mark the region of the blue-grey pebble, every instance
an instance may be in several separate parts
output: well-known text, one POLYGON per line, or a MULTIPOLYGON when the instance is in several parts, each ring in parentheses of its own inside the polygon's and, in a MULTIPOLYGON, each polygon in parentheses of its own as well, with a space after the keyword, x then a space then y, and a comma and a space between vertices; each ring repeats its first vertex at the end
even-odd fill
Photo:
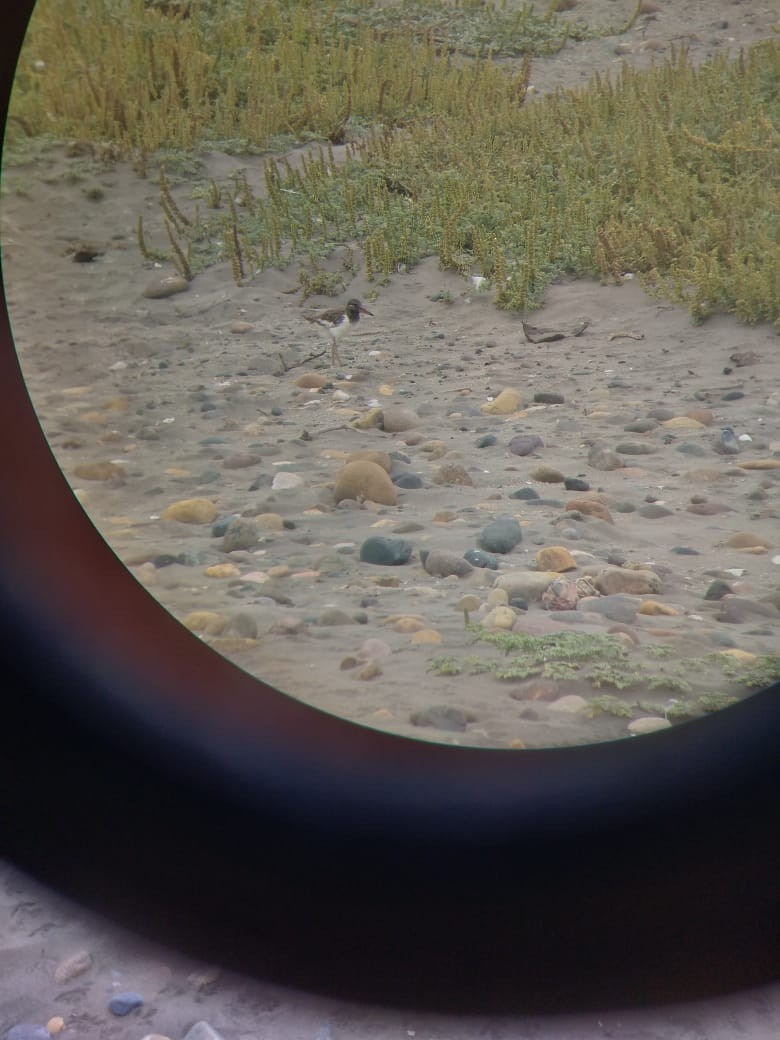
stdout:
POLYGON ((590 485, 588 481, 582 478, 576 477, 564 477, 564 486, 566 490, 573 491, 584 492, 590 490, 590 485))
POLYGON ((421 489, 424 485, 423 480, 420 475, 412 472, 405 472, 396 475, 391 478, 393 483, 399 488, 408 490, 417 489, 421 489))
POLYGON ((518 522, 513 517, 498 517, 483 529, 478 539, 479 548, 491 553, 508 554, 522 541, 522 531, 518 522))
POLYGON ((403 539, 381 536, 371 536, 363 542, 360 549, 360 561, 380 565, 391 566, 407 564, 412 555, 412 544, 403 539))
POLYGON ((499 560, 493 555, 482 550, 473 548, 468 550, 464 553, 464 559, 473 566, 479 568, 495 570, 499 569, 499 560))
POLYGON ((587 612, 595 612, 603 615, 612 621, 630 624, 635 621, 640 601, 623 594, 612 594, 588 601, 587 612))
POLYGON ((211 532, 212 537, 216 538, 223 537, 229 524, 235 520, 239 519, 239 514, 235 513, 233 513, 217 518, 212 525, 211 532))
POLYGON ((141 1007, 144 1002, 142 996, 136 992, 128 991, 116 995, 112 998, 109 1004, 109 1008, 112 1013, 117 1016, 122 1017, 141 1007))
POLYGON ((657 503, 649 503, 642 506, 638 511, 640 516, 647 519, 659 519, 672 515, 673 511, 657 503))
POLYGON ((684 546, 676 546, 670 551, 678 555, 689 555, 687 556, 700 555, 699 551, 692 547, 684 546))
POLYGON ((540 496, 534 488, 528 487, 523 487, 513 492, 510 493, 509 498, 528 501, 533 500, 538 500, 540 496))
POLYGON ((533 399, 535 403, 550 404, 561 404, 565 402, 564 395, 559 392, 551 391, 541 391, 534 394, 534 398, 533 399))
POLYGON ((702 445, 696 442, 684 441, 675 447, 675 451, 689 456, 700 457, 707 454, 707 449, 702 445))
POLYGON ((731 390, 723 394, 721 400, 726 401, 740 400, 745 396, 743 391, 737 390, 731 390))
POLYGON ((51 1035, 45 1026, 21 1023, 8 1030, 6 1036, 6 1040, 51 1040, 51 1035))
POLYGON ((493 434, 487 434, 477 439, 475 444, 476 448, 480 449, 494 446, 497 442, 497 437, 493 434))

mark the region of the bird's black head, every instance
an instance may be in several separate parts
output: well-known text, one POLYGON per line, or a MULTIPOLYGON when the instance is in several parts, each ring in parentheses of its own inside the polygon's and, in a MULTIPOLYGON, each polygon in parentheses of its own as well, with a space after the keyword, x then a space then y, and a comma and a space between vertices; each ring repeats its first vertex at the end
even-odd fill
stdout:
POLYGON ((352 322, 358 321, 361 313, 373 316, 371 312, 363 306, 360 300, 354 298, 349 300, 346 306, 346 313, 351 323, 352 322))

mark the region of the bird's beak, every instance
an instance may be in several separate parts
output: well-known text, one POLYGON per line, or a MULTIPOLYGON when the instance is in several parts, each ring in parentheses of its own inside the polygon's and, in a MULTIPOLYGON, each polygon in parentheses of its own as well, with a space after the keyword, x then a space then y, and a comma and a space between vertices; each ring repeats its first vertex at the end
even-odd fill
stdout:
POLYGON ((361 305, 360 308, 360 312, 364 314, 366 314, 370 316, 374 316, 372 312, 365 307, 361 305))

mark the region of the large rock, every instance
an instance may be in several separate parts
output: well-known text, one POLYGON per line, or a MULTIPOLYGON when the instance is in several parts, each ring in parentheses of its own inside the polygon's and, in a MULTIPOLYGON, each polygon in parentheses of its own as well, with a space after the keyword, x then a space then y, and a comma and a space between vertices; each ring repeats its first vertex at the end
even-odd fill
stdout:
POLYGON ((478 539, 479 548, 489 553, 495 553, 506 554, 512 551, 522 540, 522 531, 518 522, 513 517, 498 517, 484 528, 478 539))
POLYGON ((494 588, 505 589, 510 600, 521 598, 527 601, 539 601, 551 582, 560 576, 555 572, 543 572, 523 570, 507 571, 497 577, 494 588))
POLYGON ((365 540, 361 546, 360 553, 360 561, 369 563, 388 566, 403 565, 409 561, 412 551, 412 544, 404 539, 379 536, 372 536, 365 540))
POLYGON ((357 460, 346 464, 336 475, 333 494, 336 503, 346 499, 353 499, 359 501, 368 500, 385 505, 397 505, 397 490, 385 469, 376 462, 368 460, 357 460))
POLYGON ((164 521, 174 520, 182 523, 195 524, 208 524, 213 522, 217 515, 218 511, 216 504, 210 500, 203 498, 193 498, 176 501, 168 506, 161 515, 164 521))

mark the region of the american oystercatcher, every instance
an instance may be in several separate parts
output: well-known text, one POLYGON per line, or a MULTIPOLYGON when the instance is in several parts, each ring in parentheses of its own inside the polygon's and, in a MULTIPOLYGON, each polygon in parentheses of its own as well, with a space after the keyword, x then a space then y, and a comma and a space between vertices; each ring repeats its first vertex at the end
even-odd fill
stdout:
POLYGON ((337 348, 338 340, 353 329, 358 324, 361 314, 374 315, 357 299, 353 298, 349 300, 343 309, 334 308, 311 315, 306 315, 307 320, 320 326, 327 332, 331 339, 332 349, 331 364, 342 363, 337 348))

